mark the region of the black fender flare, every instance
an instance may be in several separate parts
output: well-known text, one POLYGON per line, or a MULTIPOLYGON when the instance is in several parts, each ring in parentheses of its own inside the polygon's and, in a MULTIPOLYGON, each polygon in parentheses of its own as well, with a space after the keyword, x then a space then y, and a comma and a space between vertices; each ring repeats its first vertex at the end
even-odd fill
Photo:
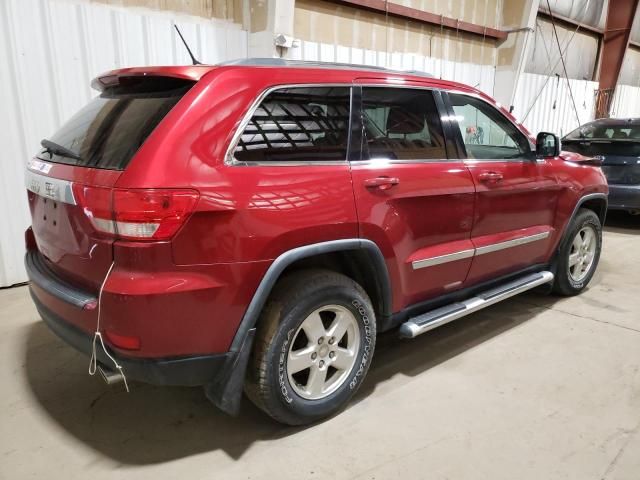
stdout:
POLYGON ((599 216, 602 220, 603 225, 605 221, 608 204, 608 199, 607 194, 599 192, 584 195, 578 199, 571 215, 570 215, 562 228, 562 233, 559 237, 557 244, 550 262, 549 267, 555 276, 556 273, 556 264, 559 253, 568 240, 566 236, 571 223, 584 203, 590 200, 599 199, 604 200, 604 206, 603 210, 599 216))
POLYGON ((608 198, 606 193, 593 193, 587 194, 579 198, 575 206, 571 215, 565 223, 562 230, 562 234, 558 243, 558 249, 560 249, 566 240, 566 234, 569 228, 569 226, 578 213, 579 210, 585 202, 592 200, 599 199, 604 200, 604 206, 603 210, 600 215, 598 215, 601 219, 603 226, 605 221, 608 204, 608 198))
POLYGON ((335 240, 302 246, 286 251, 276 258, 268 268, 250 302, 240 323, 229 350, 229 355, 227 363, 220 374, 211 382, 205 386, 206 395, 217 407, 230 414, 237 414, 239 410, 246 370, 253 343, 257 321, 264 306, 273 288, 283 272, 287 267, 302 259, 326 253, 342 252, 353 250, 365 250, 369 255, 376 273, 378 286, 382 295, 382 317, 389 317, 392 312, 392 293, 389 273, 382 253, 379 247, 371 240, 355 238, 335 240))

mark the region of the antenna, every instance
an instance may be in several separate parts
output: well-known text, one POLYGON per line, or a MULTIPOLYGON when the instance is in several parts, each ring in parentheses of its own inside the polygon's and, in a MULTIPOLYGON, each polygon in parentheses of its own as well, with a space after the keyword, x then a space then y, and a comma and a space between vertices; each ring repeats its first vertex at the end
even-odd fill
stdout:
POLYGON ((194 65, 201 65, 202 63, 197 60, 193 54, 182 34, 177 25, 175 24, 174 23, 174 28, 175 28, 187 51, 192 61, 193 66, 194 65))

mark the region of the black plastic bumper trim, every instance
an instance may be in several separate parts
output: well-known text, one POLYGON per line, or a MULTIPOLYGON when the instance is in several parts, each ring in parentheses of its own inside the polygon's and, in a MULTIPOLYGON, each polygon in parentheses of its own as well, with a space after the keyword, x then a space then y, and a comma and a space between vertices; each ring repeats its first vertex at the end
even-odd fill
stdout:
MULTIPOLYGON (((110 353, 122 367, 127 379, 135 380, 156 385, 191 386, 200 386, 210 383, 220 377, 232 353, 181 357, 161 358, 156 359, 125 357, 111 350, 110 353)), ((30 287, 30 292, 34 302, 43 320, 54 333, 71 346, 88 356, 91 355, 92 337, 85 332, 70 324, 53 312, 42 303, 30 287)), ((111 369, 113 365, 102 350, 98 348, 98 362, 111 369)))
POLYGON ((30 281, 50 294, 59 299, 80 308, 84 308, 88 305, 97 303, 97 298, 95 295, 78 288, 69 284, 60 278, 47 266, 43 257, 37 250, 31 250, 26 253, 24 262, 28 277, 30 281))

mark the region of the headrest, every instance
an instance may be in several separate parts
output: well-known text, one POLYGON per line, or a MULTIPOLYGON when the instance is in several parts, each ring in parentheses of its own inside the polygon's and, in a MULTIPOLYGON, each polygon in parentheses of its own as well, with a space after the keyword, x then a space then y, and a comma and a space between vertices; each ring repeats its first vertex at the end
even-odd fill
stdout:
POLYGON ((627 133, 619 129, 618 130, 614 130, 614 132, 612 138, 620 139, 624 139, 628 138, 628 137, 627 133))
POLYGON ((425 125, 423 116, 415 112, 410 111, 403 107, 397 106, 392 106, 389 111, 386 124, 387 133, 408 134, 423 132, 425 125))

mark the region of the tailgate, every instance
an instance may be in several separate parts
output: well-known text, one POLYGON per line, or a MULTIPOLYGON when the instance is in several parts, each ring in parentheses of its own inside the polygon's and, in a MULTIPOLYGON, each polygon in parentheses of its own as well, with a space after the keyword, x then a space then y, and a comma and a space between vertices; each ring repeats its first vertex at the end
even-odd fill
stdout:
POLYGON ((63 279, 92 291, 98 290, 113 260, 114 231, 109 231, 112 219, 112 192, 119 178, 137 152, 158 125, 194 84, 193 80, 149 74, 133 76, 110 76, 108 84, 104 84, 100 94, 77 113, 52 136, 41 141, 43 149, 28 165, 26 178, 33 231, 38 249, 45 259, 48 268, 63 279))
POLYGON ((29 205, 32 218, 32 228, 38 249, 53 272, 75 284, 83 286, 92 291, 97 291, 112 262, 112 239, 95 230, 89 219, 77 201, 74 194, 72 184, 81 179, 106 187, 112 187, 122 172, 103 170, 97 173, 85 168, 51 164, 37 160, 32 160, 26 173, 29 205))

